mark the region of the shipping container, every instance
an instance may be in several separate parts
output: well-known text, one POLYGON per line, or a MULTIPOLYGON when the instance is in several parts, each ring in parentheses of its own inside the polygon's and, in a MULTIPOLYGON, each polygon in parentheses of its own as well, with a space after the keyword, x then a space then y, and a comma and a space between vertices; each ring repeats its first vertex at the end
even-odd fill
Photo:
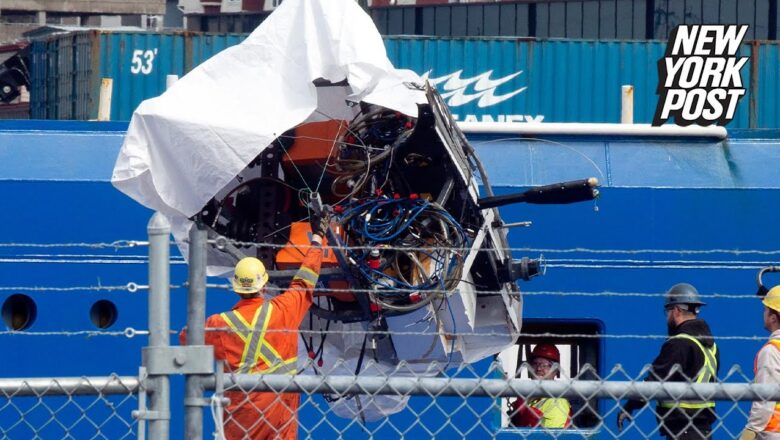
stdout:
MULTIPOLYGON (((621 84, 634 85, 634 120, 638 123, 650 123, 657 104, 658 61, 664 54, 666 41, 608 41, 519 39, 515 38, 449 39, 430 37, 385 37, 389 59, 398 67, 407 68, 427 77, 435 84, 459 119, 475 121, 558 122, 619 122, 621 84)), ((113 79, 112 120, 128 120, 140 102, 163 92, 168 74, 182 75, 223 49, 238 44, 246 36, 242 34, 146 33, 93 31, 59 36, 32 43, 32 117, 36 119, 96 119, 100 79, 107 76, 113 79)), ((734 120, 728 124, 728 128, 779 128, 780 92, 772 76, 780 66, 780 45, 776 42, 751 42, 743 45, 740 55, 750 57, 749 63, 742 69, 742 79, 748 92, 739 102, 734 120)))
MULTIPOLYGON (((393 2, 386 0, 373 3, 370 13, 382 35, 429 35, 446 37, 504 36, 546 38, 665 40, 676 26, 683 24, 749 24, 746 40, 777 40, 779 9, 775 0, 702 0, 670 1, 646 0, 551 0, 452 2, 440 0, 393 2)), ((204 24, 213 26, 212 21, 201 20, 204 24)))
MULTIPOLYGON (((448 37, 492 37, 496 36, 550 38, 665 40, 677 25, 688 24, 736 23, 749 25, 746 40, 777 40, 780 11, 775 0, 564 0, 460 0, 369 0, 367 10, 382 35, 407 35, 448 37)), ((232 1, 233 8, 221 8, 210 0, 182 0, 178 2, 187 16, 187 30, 206 32, 249 32, 262 22, 279 4, 279 0, 258 1, 254 0, 232 1)))
POLYGON ((8 104, 0 104, 0 119, 8 119, 21 120, 30 118, 30 107, 29 102, 22 102, 24 103, 8 104))
POLYGON ((97 115, 100 83, 102 78, 112 78, 114 82, 111 104, 111 117, 116 120, 127 120, 141 101, 160 94, 165 88, 166 76, 170 74, 181 75, 185 72, 185 39, 183 33, 115 32, 88 31, 61 35, 32 43, 32 81, 31 112, 34 119, 74 119, 78 120, 95 119, 97 115))
MULTIPOLYGON (((634 122, 647 124, 652 121, 658 100, 656 92, 658 80, 657 62, 664 56, 666 41, 613 41, 409 38, 386 38, 386 45, 389 57, 396 67, 410 69, 425 75, 435 84, 459 120, 510 122, 620 122, 621 86, 627 84, 634 85, 634 122)), ((757 88, 748 92, 738 105, 736 115, 728 128, 749 127, 749 101, 756 99, 778 100, 771 92, 778 87, 766 80, 763 84, 770 92, 757 88)), ((777 44, 756 44, 741 47, 741 56, 750 56, 752 46, 761 48, 761 53, 777 53, 777 44)), ((744 84, 750 84, 751 69, 747 66, 741 70, 744 84)), ((762 127, 777 127, 777 119, 761 118, 762 127)), ((777 67, 778 58, 765 57, 777 67)), ((761 57, 753 57, 752 62, 761 63, 761 57)))

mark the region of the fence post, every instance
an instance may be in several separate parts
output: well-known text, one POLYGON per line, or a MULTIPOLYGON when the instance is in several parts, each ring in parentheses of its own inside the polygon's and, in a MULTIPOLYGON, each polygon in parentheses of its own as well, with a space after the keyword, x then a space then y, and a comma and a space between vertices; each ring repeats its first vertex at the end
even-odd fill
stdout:
POLYGON ((634 124, 633 106, 634 94, 634 89, 633 85, 622 85, 621 90, 621 124, 634 124))
MULTIPOLYGON (((149 335, 149 347, 168 347, 170 342, 170 247, 169 242, 170 224, 166 217, 157 211, 149 221, 147 228, 149 240, 149 296, 148 301, 149 335)), ((165 440, 169 439, 170 411, 170 396, 169 379, 167 375, 149 375, 151 393, 149 411, 156 416, 150 417, 149 430, 149 438, 165 440)))
POLYGON ((109 121, 111 118, 111 107, 113 83, 112 78, 103 78, 101 81, 97 121, 109 121))
MULTIPOLYGON (((207 232, 202 223, 196 221, 189 233, 189 255, 188 264, 189 268, 188 283, 187 322, 187 345, 205 345, 205 307, 206 285, 206 252, 207 232)), ((201 440, 203 436, 203 387, 200 375, 188 374, 185 380, 185 438, 189 440, 201 440)))
POLYGON ((178 80, 179 79, 178 75, 170 75, 170 74, 166 76, 166 90, 171 88, 178 80))

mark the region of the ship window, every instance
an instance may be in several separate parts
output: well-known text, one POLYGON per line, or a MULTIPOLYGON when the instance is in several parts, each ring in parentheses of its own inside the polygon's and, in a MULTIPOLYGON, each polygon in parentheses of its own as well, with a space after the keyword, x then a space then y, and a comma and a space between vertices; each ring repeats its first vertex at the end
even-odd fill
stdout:
POLYGON ((100 329, 105 329, 111 327, 116 322, 118 315, 117 307, 111 301, 105 300, 99 300, 93 304, 90 310, 90 319, 95 326, 100 329))
MULTIPOLYGON (((523 321, 522 334, 515 345, 501 352, 498 356, 506 377, 529 378, 528 366, 530 354, 535 346, 540 343, 553 344, 558 348, 561 356, 560 368, 561 372, 559 377, 564 379, 597 380, 601 373, 602 339, 592 336, 601 335, 603 326, 600 321, 590 320, 564 321, 558 320, 527 319, 523 321)), ((573 398, 569 398, 572 410, 572 429, 593 429, 599 424, 598 399, 573 398)), ((514 398, 501 398, 501 428, 513 428, 506 412, 507 404, 513 402, 514 398)))
POLYGON ((1 312, 4 323, 9 330, 20 331, 30 328, 34 323, 37 316, 37 307, 32 298, 22 294, 15 294, 8 297, 3 303, 1 312))

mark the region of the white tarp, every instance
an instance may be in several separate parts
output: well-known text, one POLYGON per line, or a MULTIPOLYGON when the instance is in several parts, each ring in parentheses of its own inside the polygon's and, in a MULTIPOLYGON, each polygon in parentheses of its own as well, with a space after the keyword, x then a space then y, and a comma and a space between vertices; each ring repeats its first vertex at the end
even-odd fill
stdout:
POLYGON ((188 225, 186 219, 195 214, 281 133, 309 119, 322 119, 322 115, 342 115, 343 109, 333 107, 333 102, 319 103, 313 81, 322 78, 333 82, 348 81, 352 100, 376 103, 417 117, 417 102, 424 102, 424 94, 405 85, 424 82, 414 72, 394 69, 389 61, 381 38, 369 16, 352 0, 286 0, 243 42, 216 55, 185 76, 161 96, 144 101, 135 111, 113 172, 112 183, 120 190, 147 207, 161 212, 171 219, 177 239, 182 239, 188 225))
MULTIPOLYGON (((346 104, 345 99, 377 104, 417 118, 417 104, 427 102, 425 94, 419 87, 424 81, 414 72, 394 69, 387 57, 382 40, 372 21, 354 0, 286 0, 241 44, 223 51, 189 73, 161 96, 144 101, 135 112, 114 169, 112 184, 142 204, 167 216, 183 255, 187 256, 185 239, 191 218, 213 197, 221 192, 278 136, 303 122, 327 119, 349 119, 356 110, 346 104), (312 82, 321 78, 336 83, 347 80, 348 90, 336 87, 316 89, 312 82)), ((332 404, 334 413, 346 417, 360 417, 370 421, 404 409, 407 398, 386 396, 366 400, 355 397, 340 399, 332 404)), ((344 373, 355 373, 363 338, 354 341, 332 336, 324 348, 323 360, 331 367, 341 358, 344 373)), ((387 363, 364 363, 361 370, 398 375, 434 375, 437 371, 428 371, 429 354, 423 349, 423 356, 405 371, 398 371, 387 363)), ((209 265, 208 275, 216 275, 225 271, 209 265)), ((454 366, 462 361, 462 357, 448 355, 454 366)), ((345 329, 362 329, 359 324, 344 325, 345 329)))

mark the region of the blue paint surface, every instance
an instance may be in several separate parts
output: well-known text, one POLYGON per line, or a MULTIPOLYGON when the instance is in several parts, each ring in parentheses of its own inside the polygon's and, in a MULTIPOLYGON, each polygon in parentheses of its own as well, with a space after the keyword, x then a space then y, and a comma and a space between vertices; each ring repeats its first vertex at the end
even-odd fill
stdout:
MULTIPOLYGON (((518 205, 501 208, 505 222, 532 220, 533 227, 509 230, 510 246, 537 250, 513 252, 515 257, 544 255, 549 264, 546 275, 520 285, 525 295, 524 319, 575 320, 589 319, 601 322, 606 335, 639 335, 643 338, 605 338, 600 373, 605 376, 619 363, 634 378, 657 353, 663 340, 649 337, 666 333, 661 297, 576 296, 570 292, 608 292, 660 294, 677 282, 691 282, 704 294, 738 294, 739 298, 710 298, 701 315, 709 321, 721 349, 721 378, 736 364, 743 371, 725 379, 734 383, 752 379, 752 360, 761 340, 728 340, 725 336, 763 336, 760 302, 754 298, 756 270, 739 266, 776 264, 777 255, 718 253, 686 254, 714 249, 776 251, 780 235, 777 228, 774 202, 780 195, 775 170, 780 140, 777 131, 736 132, 727 142, 592 137, 499 141, 491 136, 471 136, 498 193, 511 193, 528 186, 604 174, 601 196, 597 202, 558 206, 518 205), (673 253, 596 254, 561 251, 576 248, 615 250, 668 249, 673 253), (728 268, 690 268, 693 259, 701 266, 728 263, 728 268), (563 267, 588 259, 598 259, 587 267, 563 267), (678 268, 657 268, 680 260, 689 262, 678 268), (634 262, 617 269, 613 260, 634 262), (532 295, 541 291, 561 292, 557 295, 532 295)), ((5 204, 0 243, 109 243, 118 240, 145 240, 150 212, 114 189, 108 180, 122 140, 122 126, 37 122, 0 124, 0 188, 5 204)), ((0 248, 0 286, 55 287, 146 284, 147 268, 143 259, 147 248, 0 248), (139 264, 117 264, 122 260, 139 259, 139 264), (62 263, 55 260, 79 260, 83 263, 62 263)), ((136 374, 147 338, 1 335, 0 344, 4 353, 15 353, 13 362, 0 362, 0 377, 61 376, 136 374)), ((146 290, 135 293, 95 291, 63 292, 1 290, 0 303, 13 293, 25 293, 38 304, 38 317, 30 331, 94 330, 88 311, 96 300, 107 299, 116 304, 120 315, 110 331, 147 327, 146 290)), ((430 410, 423 415, 426 426, 439 426, 446 419, 476 439, 494 431, 498 411, 492 399, 470 398, 470 409, 458 408, 462 399, 442 398, 435 400, 444 411, 430 410)), ((185 290, 171 291, 171 328, 181 328, 185 321, 185 290)), ((182 438, 181 379, 173 381, 173 438, 182 438)), ((212 313, 228 309, 236 299, 225 291, 211 290, 206 311, 212 313)), ((730 432, 737 432, 744 423, 743 415, 729 410, 731 402, 718 402, 718 410, 730 432)), ((322 419, 319 410, 307 405, 300 414, 303 425, 312 426, 322 419)), ((170 282, 179 285, 186 281, 186 267, 175 258, 170 282)), ((408 410, 389 418, 396 426, 410 426, 416 417, 408 410)), ((379 438, 398 438, 391 427, 370 423, 379 438)), ((645 433, 656 425, 649 410, 637 418, 645 433)), ((430 403, 430 399, 412 398, 409 408, 420 413, 430 403)), ((317 437, 332 438, 337 435, 325 424, 314 432, 317 437)), ((409 438, 429 436, 419 425, 408 431, 409 438)), ((127 419, 135 401, 119 406, 127 419)), ((328 421, 339 427, 350 422, 331 416, 328 421)), ((365 436, 355 425, 344 436, 365 436)), ((448 427, 439 437, 461 435, 448 427)), ((474 368, 483 373, 488 363, 480 361, 474 368)), ((119 437, 128 428, 110 427, 119 437)), ((605 419, 612 430, 615 414, 605 419)), ((607 401, 601 410, 614 407, 607 401)))

